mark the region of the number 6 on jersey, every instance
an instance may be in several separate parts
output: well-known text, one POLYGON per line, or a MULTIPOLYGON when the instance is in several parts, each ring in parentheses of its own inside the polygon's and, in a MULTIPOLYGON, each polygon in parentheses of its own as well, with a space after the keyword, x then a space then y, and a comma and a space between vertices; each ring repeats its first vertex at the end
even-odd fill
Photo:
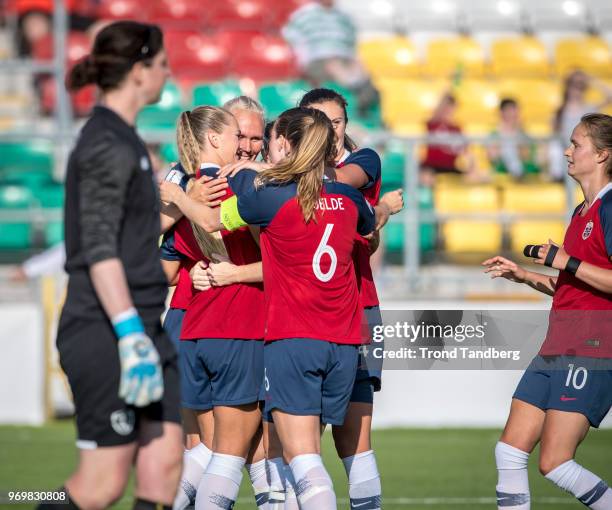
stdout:
POLYGON ((322 238, 315 252, 312 263, 313 271, 317 279, 323 282, 328 282, 334 275, 337 265, 337 255, 333 248, 327 244, 334 226, 334 224, 327 224, 322 238), (330 258, 330 266, 327 272, 323 273, 321 269, 321 260, 324 254, 327 254, 330 258))

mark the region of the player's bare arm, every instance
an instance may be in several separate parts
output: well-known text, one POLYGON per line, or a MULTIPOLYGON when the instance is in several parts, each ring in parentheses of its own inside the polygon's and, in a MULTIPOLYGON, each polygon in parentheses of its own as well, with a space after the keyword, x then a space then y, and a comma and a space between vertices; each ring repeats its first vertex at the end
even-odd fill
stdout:
MULTIPOLYGON (((576 277, 596 289, 607 294, 612 294, 612 271, 604 268, 599 267, 584 261, 580 261, 578 268, 575 273, 576 277)), ((553 247, 557 249, 557 253, 554 257, 552 264, 553 269, 565 270, 568 264, 570 257, 562 246, 557 246, 551 243, 541 245, 538 254, 538 258, 534 259, 534 263, 544 266, 547 255, 553 247)))
POLYGON ((486 267, 484 273, 489 273, 492 279, 501 277, 513 282, 526 284, 534 289, 550 296, 554 295, 557 278, 552 276, 526 270, 512 261, 502 256, 496 256, 481 263, 486 267))
POLYGON ((164 181, 160 185, 160 197, 163 202, 175 204, 188 219, 210 233, 220 230, 222 227, 218 210, 213 209, 202 203, 193 199, 181 189, 178 185, 164 181))
POLYGON ((375 208, 377 222, 376 223, 376 229, 379 230, 386 224, 390 216, 396 214, 402 210, 404 206, 403 197, 403 189, 398 189, 386 193, 382 196, 378 204, 375 208))
POLYGON ((335 170, 337 181, 351 186, 357 189, 361 188, 368 184, 369 180, 368 174, 363 170, 361 166, 353 163, 350 163, 335 170))
POLYGON ((174 286, 178 283, 178 279, 179 271, 181 265, 181 261, 177 260, 167 260, 161 259, 162 268, 167 278, 169 286, 174 286))

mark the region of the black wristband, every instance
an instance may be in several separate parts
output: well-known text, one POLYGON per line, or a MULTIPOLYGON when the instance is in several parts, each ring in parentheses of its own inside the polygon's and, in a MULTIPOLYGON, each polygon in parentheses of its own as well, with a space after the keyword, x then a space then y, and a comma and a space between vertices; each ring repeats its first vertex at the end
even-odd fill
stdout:
POLYGON ((570 256, 570 257, 566 265, 565 270, 566 271, 574 275, 575 275, 582 261, 579 259, 575 257, 570 256))
POLYGON ((549 267, 553 267, 552 265, 559 248, 556 246, 552 245, 551 244, 547 255, 543 264, 549 267))

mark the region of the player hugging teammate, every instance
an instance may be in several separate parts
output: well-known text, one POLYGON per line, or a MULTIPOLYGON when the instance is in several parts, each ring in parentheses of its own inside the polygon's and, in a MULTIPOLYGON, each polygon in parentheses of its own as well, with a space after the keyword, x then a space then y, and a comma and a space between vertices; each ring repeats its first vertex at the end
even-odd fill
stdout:
MULTIPOLYGON (((254 486, 260 508, 289 508, 297 502, 284 501, 286 489, 291 493, 292 474, 296 474, 299 500, 302 508, 336 508, 332 486, 320 458, 320 423, 342 426, 354 385, 357 366, 356 345, 363 344, 361 300, 352 257, 359 213, 365 226, 375 217, 361 194, 349 186, 329 180, 323 185, 324 173, 335 178, 336 141, 331 122, 325 115, 310 109, 294 109, 286 112, 273 124, 269 145, 270 164, 233 165, 219 173, 229 175, 229 184, 235 196, 222 201, 223 224, 219 220, 219 212, 193 200, 178 187, 168 183, 162 184, 162 198, 179 206, 192 223, 211 232, 221 228, 224 241, 232 228, 243 224, 240 216, 252 224, 260 226, 264 275, 266 338, 264 361, 266 373, 266 414, 274 418, 273 433, 266 427, 268 485, 264 491, 254 486), (302 359, 306 367, 287 365, 290 359, 302 359), (274 449, 276 430, 283 447, 274 449), (343 207, 327 207, 332 199, 343 207), (308 442, 298 441, 303 432, 307 434, 308 442), (318 200, 328 194, 324 208, 318 200), (243 166, 250 166, 261 172, 243 170, 243 166), (281 455, 290 463, 290 468, 284 467, 281 455), (328 331, 322 339, 321 331, 328 331)), ((218 508, 217 503, 235 501, 240 479, 239 474, 245 461, 244 452, 229 459, 213 473, 217 478, 200 485, 196 502, 196 508, 218 508)), ((378 225, 384 224, 390 214, 401 209, 401 192, 396 192, 377 206, 376 217, 378 225)), ((193 281, 209 280, 204 295, 215 288, 220 265, 212 264, 193 281)), ((360 187, 368 188, 380 180, 380 161, 370 177, 359 165, 347 166, 348 170, 367 175, 360 187)), ((380 481, 366 473, 367 482, 373 479, 378 488, 373 495, 357 496, 377 508, 380 504, 380 481)), ((227 275, 235 265, 224 261, 223 275, 227 275)), ((370 454, 368 447, 362 456, 367 462, 370 454)), ((355 459, 360 458, 353 440, 355 459)), ((215 442, 220 429, 215 427, 215 442)), ((181 339, 186 339, 184 325, 181 339)), ((352 486, 358 486, 353 475, 352 486)))
POLYGON ((574 461, 577 448, 586 436, 591 426, 598 427, 612 406, 612 171, 612 117, 602 114, 586 114, 575 128, 565 155, 568 162, 568 174, 581 186, 585 199, 575 210, 561 246, 550 243, 527 247, 525 254, 534 258, 534 262, 560 270, 558 276, 554 277, 525 270, 507 259, 498 256, 483 262, 493 277, 503 277, 515 282, 524 283, 553 297, 547 335, 539 353, 525 372, 514 394, 508 421, 495 451, 498 474, 497 497, 499 510, 525 510, 531 508, 527 471, 528 459, 536 444, 540 443, 539 471, 553 483, 572 494, 587 507, 596 510, 612 510, 612 491, 603 480, 574 461))

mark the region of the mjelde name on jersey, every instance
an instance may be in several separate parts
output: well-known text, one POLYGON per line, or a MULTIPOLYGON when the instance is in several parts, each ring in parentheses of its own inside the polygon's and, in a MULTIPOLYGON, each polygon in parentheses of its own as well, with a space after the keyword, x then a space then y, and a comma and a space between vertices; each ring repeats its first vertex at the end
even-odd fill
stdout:
POLYGON ((324 197, 319 199, 316 208, 318 210, 345 210, 344 203, 344 197, 324 197))

